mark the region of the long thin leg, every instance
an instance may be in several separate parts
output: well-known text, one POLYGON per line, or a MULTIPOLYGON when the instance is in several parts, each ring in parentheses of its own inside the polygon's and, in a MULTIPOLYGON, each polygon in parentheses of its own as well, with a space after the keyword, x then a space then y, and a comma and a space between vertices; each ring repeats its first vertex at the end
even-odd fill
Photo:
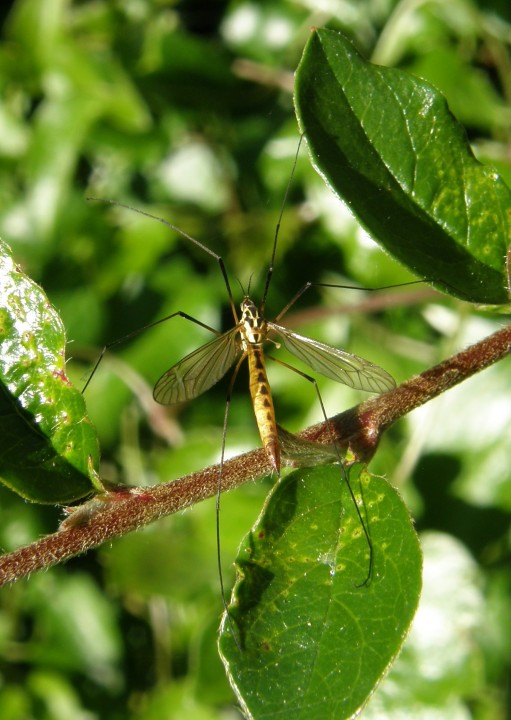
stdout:
POLYGON ((373 563, 373 547, 371 538, 367 527, 359 508, 353 491, 350 484, 340 453, 337 443, 334 437, 322 398, 317 381, 311 376, 303 372, 291 365, 279 359, 266 355, 266 357, 301 376, 313 385, 320 405, 323 417, 329 432, 331 443, 334 449, 341 474, 343 480, 346 484, 365 535, 369 550, 369 557, 368 572, 364 581, 356 587, 361 587, 367 585, 370 581, 372 575, 373 563))
POLYGON ((419 280, 373 288, 363 288, 355 286, 345 285, 326 283, 306 282, 280 312, 273 321, 277 324, 280 320, 301 297, 312 287, 320 287, 344 289, 365 290, 363 291, 374 292, 381 290, 391 289, 405 286, 423 283, 425 281, 419 280))
POLYGON ((82 390, 82 394, 84 393, 90 383, 100 364, 106 352, 112 348, 136 336, 144 331, 171 319, 177 316, 192 322, 204 328, 218 336, 222 334, 222 333, 190 315, 182 311, 177 311, 169 315, 151 323, 145 325, 129 333, 121 338, 119 338, 104 346, 82 390))
POLYGON ((221 560, 221 545, 220 522, 220 503, 225 455, 225 450, 228 419, 233 389, 241 365, 247 357, 247 353, 244 353, 239 359, 233 372, 230 382, 226 399, 222 434, 220 464, 216 497, 216 532, 217 554, 217 563, 221 595, 224 610, 235 642, 239 650, 241 650, 228 608, 228 604, 226 599, 221 560))
POLYGON ((220 256, 198 240, 176 226, 162 218, 142 210, 114 200, 92 197, 87 197, 88 200, 106 203, 132 211, 161 223, 191 242, 216 260, 220 268, 228 294, 232 312, 236 323, 238 322, 238 317, 227 273, 224 262, 221 256, 220 256))

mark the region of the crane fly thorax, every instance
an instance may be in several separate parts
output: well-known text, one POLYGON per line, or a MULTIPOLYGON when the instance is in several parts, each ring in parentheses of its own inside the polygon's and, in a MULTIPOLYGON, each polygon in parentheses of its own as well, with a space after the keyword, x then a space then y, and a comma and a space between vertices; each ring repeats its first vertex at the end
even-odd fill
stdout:
POLYGON ((246 345, 261 345, 265 340, 268 332, 266 321, 253 301, 249 297, 245 297, 241 304, 241 311, 240 330, 242 338, 242 342, 246 351, 246 345))

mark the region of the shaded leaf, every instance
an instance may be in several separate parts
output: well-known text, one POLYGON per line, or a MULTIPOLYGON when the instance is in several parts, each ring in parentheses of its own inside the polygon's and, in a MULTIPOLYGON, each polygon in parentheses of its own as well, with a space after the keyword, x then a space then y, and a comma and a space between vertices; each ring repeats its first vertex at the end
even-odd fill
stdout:
POLYGON ((238 637, 236 645, 230 624, 224 617, 220 648, 230 680, 248 717, 260 720, 275 718, 349 718, 365 703, 401 647, 416 609, 421 587, 421 552, 407 509, 395 491, 383 479, 370 476, 361 464, 350 468, 350 481, 362 503, 360 507, 372 539, 375 558, 370 581, 364 585, 368 570, 369 549, 356 509, 337 467, 331 466, 292 473, 275 487, 258 522, 243 543, 237 560, 240 576, 234 591, 229 615, 238 637))

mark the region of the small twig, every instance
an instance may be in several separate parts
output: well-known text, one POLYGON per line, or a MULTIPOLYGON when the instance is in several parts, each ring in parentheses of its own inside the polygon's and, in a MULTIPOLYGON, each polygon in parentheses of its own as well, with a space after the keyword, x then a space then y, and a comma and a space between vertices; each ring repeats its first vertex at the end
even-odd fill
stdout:
MULTIPOLYGON (((359 459, 368 461, 372 458, 382 435, 393 423, 413 410, 431 400, 482 370, 507 356, 511 350, 511 325, 502 329, 446 360, 403 383, 391 391, 366 401, 336 416, 333 420, 337 442, 352 450, 359 459)), ((328 442, 329 435, 322 423, 306 430, 301 434, 304 438, 316 442, 328 442)))
MULTIPOLYGON (((36 570, 49 567, 101 544, 107 540, 124 534, 216 494, 218 487, 218 466, 214 466, 175 481, 148 488, 134 488, 108 494, 103 498, 98 497, 76 510, 64 524, 64 529, 24 547, 0 557, 0 586, 15 581, 36 570)), ((508 326, 391 391, 367 401, 336 416, 329 423, 336 439, 342 447, 349 447, 359 459, 367 461, 372 457, 383 433, 399 418, 509 354, 511 347, 511 326, 508 326)), ((271 472, 272 468, 264 451, 260 449, 245 454, 224 463, 222 477, 222 491, 234 488, 271 472)), ((332 443, 332 433, 326 423, 321 423, 299 434, 303 438, 317 442, 332 443)))
POLYGON ((439 298, 445 298, 437 291, 427 286, 422 288, 397 292, 382 292, 377 295, 370 295, 358 302, 347 305, 340 305, 329 307, 324 306, 295 311, 286 316, 286 327, 302 326, 308 323, 312 323, 333 316, 342 316, 358 314, 365 315, 379 312, 396 307, 407 307, 420 304, 429 301, 434 301, 439 298))
POLYGON ((242 79, 250 81, 264 86, 273 87, 292 93, 294 88, 294 73, 276 69, 270 69, 265 65, 241 58, 234 61, 232 65, 233 74, 242 79))

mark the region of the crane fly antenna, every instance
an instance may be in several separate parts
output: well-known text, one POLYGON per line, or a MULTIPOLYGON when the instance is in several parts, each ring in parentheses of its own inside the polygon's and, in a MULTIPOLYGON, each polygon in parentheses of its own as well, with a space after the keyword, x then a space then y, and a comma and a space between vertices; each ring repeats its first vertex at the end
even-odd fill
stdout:
POLYGON ((253 273, 251 273, 249 278, 247 290, 244 294, 245 295, 249 296, 250 294, 251 286, 253 275, 253 273))
POLYGON ((178 227, 163 218, 157 216, 145 211, 115 200, 100 198, 89 196, 87 200, 109 204, 129 210, 158 222, 169 228, 201 249, 216 260, 220 268, 227 291, 231 308, 235 322, 238 323, 238 316, 225 265, 222 257, 213 251, 204 244, 178 227))
POLYGON ((304 135, 302 133, 299 139, 298 146, 296 151, 292 168, 287 184, 280 210, 275 230, 272 252, 269 266, 267 271, 262 299, 260 305, 261 314, 264 314, 269 288, 273 273, 276 255, 277 244, 281 223, 286 205, 297 164, 300 150, 304 135))

